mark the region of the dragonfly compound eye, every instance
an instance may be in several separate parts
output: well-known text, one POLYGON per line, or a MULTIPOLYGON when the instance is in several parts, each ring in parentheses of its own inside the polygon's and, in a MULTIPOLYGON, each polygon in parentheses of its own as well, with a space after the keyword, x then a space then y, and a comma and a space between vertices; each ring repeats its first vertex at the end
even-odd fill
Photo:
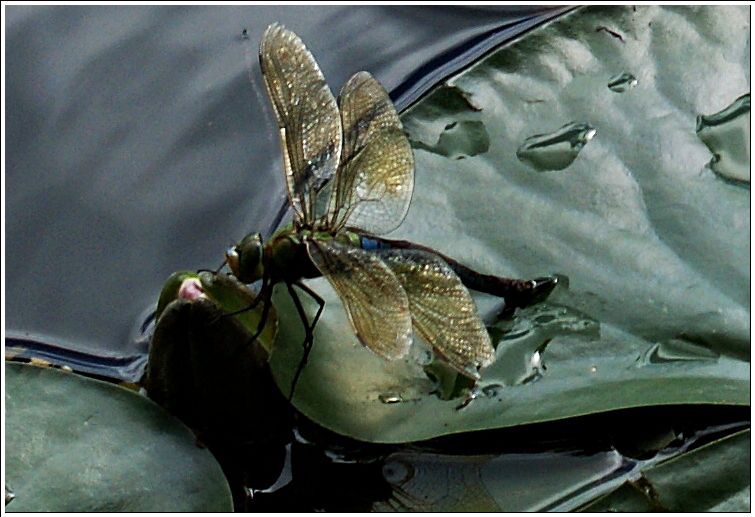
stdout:
POLYGON ((251 283, 263 277, 263 266, 262 262, 263 252, 262 236, 258 233, 246 235, 238 244, 227 250, 226 255, 226 260, 234 275, 243 283, 251 283))

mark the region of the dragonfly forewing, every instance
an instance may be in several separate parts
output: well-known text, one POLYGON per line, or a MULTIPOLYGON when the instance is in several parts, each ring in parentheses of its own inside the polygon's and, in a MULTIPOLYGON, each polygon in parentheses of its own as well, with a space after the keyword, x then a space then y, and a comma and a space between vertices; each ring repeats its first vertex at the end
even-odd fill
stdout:
POLYGON ((472 378, 479 378, 478 368, 489 365, 495 356, 489 335, 477 312, 477 308, 471 296, 451 267, 439 257, 429 252, 414 250, 379 250, 375 252, 393 270, 407 294, 414 326, 435 352, 441 356, 457 371, 472 378))
POLYGON ((315 265, 332 286, 343 303, 351 324, 362 344, 380 356, 389 359, 399 359, 407 354, 412 341, 412 324, 408 298, 401 284, 395 275, 377 255, 359 248, 333 241, 310 240, 306 241, 308 253, 315 265))
POLYGON ((342 119, 343 137, 343 149, 332 195, 329 226, 335 230, 346 226, 359 228, 378 235, 389 232, 399 226, 407 213, 412 196, 414 179, 414 163, 412 150, 394 106, 382 85, 367 72, 357 72, 342 87, 338 100, 342 119))
POLYGON ((325 215, 330 197, 331 180, 336 172, 340 159, 342 133, 340 116, 337 103, 314 58, 298 36, 278 24, 272 24, 264 32, 260 47, 260 62, 264 80, 276 117, 279 128, 289 200, 298 221, 313 223, 325 215))

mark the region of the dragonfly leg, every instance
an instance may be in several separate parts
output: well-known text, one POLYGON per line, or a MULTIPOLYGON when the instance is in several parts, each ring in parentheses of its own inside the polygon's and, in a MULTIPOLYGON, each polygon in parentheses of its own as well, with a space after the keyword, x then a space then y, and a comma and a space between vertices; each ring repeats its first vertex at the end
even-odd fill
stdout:
POLYGON ((255 297, 247 307, 224 314, 223 317, 234 316, 253 309, 262 301, 264 302, 262 313, 256 330, 252 337, 249 340, 252 341, 261 335, 262 331, 264 330, 269 312, 269 308, 271 303, 272 285, 267 278, 263 278, 263 284, 259 294, 255 297))
POLYGON ((260 292, 247 307, 227 313, 218 318, 234 316, 250 310, 254 308, 261 302, 263 302, 262 312, 255 332, 248 339, 243 347, 239 348, 238 353, 246 349, 262 334, 266 325, 271 304, 272 286, 266 279, 263 279, 263 284, 260 292))
POLYGON ((293 300, 300 318, 305 329, 305 338, 303 344, 304 352, 291 384, 291 389, 288 400, 292 399, 298 379, 303 369, 307 362, 308 356, 313 345, 313 335, 314 329, 324 308, 325 304, 324 300, 315 292, 301 282, 290 283, 286 283, 290 295, 293 300), (300 300, 293 287, 295 285, 315 300, 319 307, 311 323, 308 323, 306 315, 300 300))
POLYGON ((270 307, 272 302, 271 303, 272 287, 269 288, 263 284, 263 289, 259 295, 252 301, 253 305, 243 310, 250 310, 255 306, 264 298, 262 310, 256 331, 250 339, 252 341, 258 338, 262 333, 266 325, 270 307))

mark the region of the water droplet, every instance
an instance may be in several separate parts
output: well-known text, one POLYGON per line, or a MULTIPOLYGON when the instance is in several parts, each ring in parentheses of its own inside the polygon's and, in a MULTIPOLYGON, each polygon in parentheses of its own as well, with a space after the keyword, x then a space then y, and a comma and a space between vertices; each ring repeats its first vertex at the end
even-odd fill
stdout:
POLYGON ((513 324, 505 333, 501 338, 501 341, 508 341, 522 338, 531 334, 535 326, 533 319, 525 318, 518 318, 513 324))
POLYGON ((503 389, 503 385, 499 384, 491 384, 482 388, 482 393, 489 398, 493 398, 498 397, 503 389))
POLYGON ((671 339, 664 342, 655 344, 646 352, 641 360, 647 364, 659 364, 677 362, 702 361, 717 361, 721 355, 718 352, 690 342, 680 339, 671 339))
MULTIPOLYGON (((498 341, 495 363, 489 367, 491 371, 489 378, 494 378, 506 386, 512 386, 531 383, 542 379, 547 372, 545 354, 548 345, 554 337, 574 334, 580 334, 588 340, 600 336, 600 323, 586 315, 569 307, 551 303, 518 309, 516 319, 509 329, 505 330, 498 341)), ((489 396, 483 387, 483 393, 489 396)))
POLYGON ((637 80, 633 75, 626 72, 623 72, 610 78, 608 84, 608 88, 615 92, 620 93, 634 87, 638 84, 637 80))
POLYGON ((535 316, 537 317, 533 318, 533 322, 538 325, 543 325, 549 323, 557 318, 555 314, 542 314, 544 315, 535 316))
POLYGON ((478 120, 464 120, 448 123, 440 134, 436 144, 428 145, 422 142, 415 142, 413 147, 451 158, 458 159, 475 156, 487 152, 490 146, 490 140, 489 135, 483 123, 478 120))
POLYGON ((538 369, 543 368, 541 355, 539 351, 535 351, 530 360, 530 367, 534 369, 538 369))
POLYGON ((553 276, 557 283, 557 287, 558 291, 568 290, 570 281, 568 275, 560 273, 555 273, 553 276))
POLYGON ((539 351, 535 351, 530 358, 527 366, 528 370, 528 374, 519 380, 519 384, 526 385, 538 381, 543 378, 546 368, 543 364, 541 355, 539 351))
POLYGON ((517 158, 522 162, 538 171, 555 170, 561 170, 566 168, 575 160, 582 149, 596 134, 596 129, 587 123, 570 123, 552 133, 534 135, 526 139, 517 151, 517 158))
POLYGON ((381 403, 388 404, 393 404, 403 402, 403 398, 400 394, 390 393, 384 393, 377 396, 381 403))
POLYGON ((5 505, 7 505, 15 498, 15 494, 9 484, 6 481, 5 486, 5 505))
POLYGON ((711 115, 698 115, 696 133, 702 142, 707 146, 714 156, 708 165, 713 172, 721 178, 737 185, 749 187, 751 174, 750 169, 750 93, 737 98, 730 106, 719 112, 711 115))

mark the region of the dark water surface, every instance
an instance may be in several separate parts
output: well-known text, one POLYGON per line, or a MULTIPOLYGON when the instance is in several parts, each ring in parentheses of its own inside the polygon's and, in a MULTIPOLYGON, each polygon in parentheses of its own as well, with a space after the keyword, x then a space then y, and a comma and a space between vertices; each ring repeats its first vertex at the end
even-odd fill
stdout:
POLYGON ((43 7, 11 6, 6 9, 6 333, 84 350, 127 354, 139 324, 155 302, 163 281, 175 270, 218 267, 227 246, 254 228, 268 234, 284 197, 278 144, 257 64, 257 46, 264 27, 276 20, 297 32, 310 47, 335 91, 356 70, 369 69, 390 91, 402 109, 435 82, 490 47, 564 10, 538 7, 400 7, 272 6, 180 7, 156 6, 43 7))

